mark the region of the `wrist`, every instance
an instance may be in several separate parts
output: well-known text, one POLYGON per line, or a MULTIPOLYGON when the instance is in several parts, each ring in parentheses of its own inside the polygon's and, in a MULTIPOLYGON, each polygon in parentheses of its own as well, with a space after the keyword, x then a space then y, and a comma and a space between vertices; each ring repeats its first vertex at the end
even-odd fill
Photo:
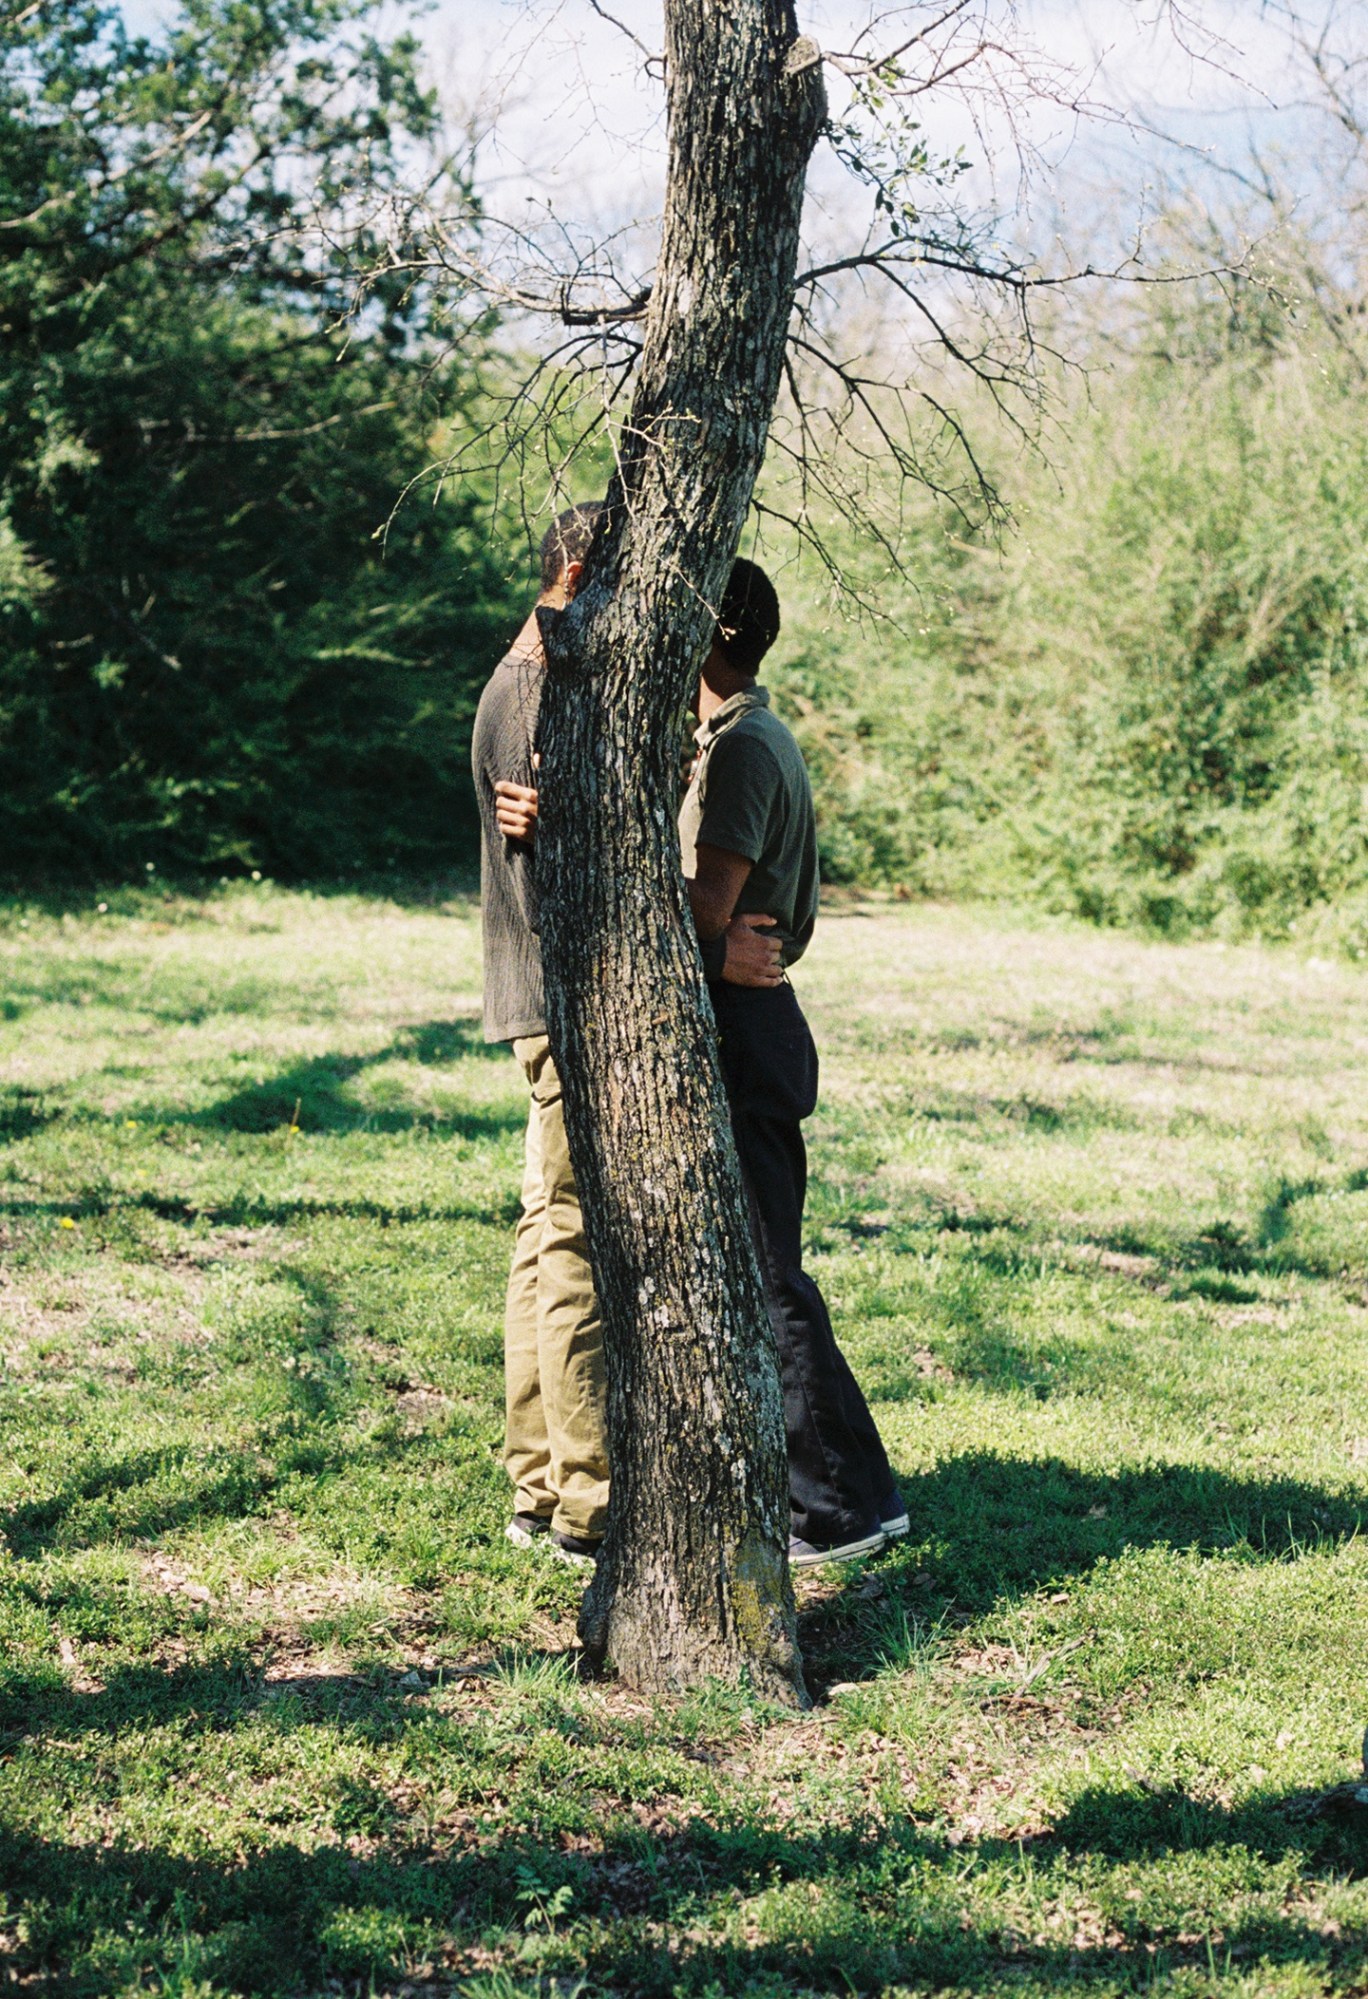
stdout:
POLYGON ((711 939, 700 939, 699 944, 705 977, 711 984, 720 981, 724 974, 727 952, 727 940, 725 932, 711 939))

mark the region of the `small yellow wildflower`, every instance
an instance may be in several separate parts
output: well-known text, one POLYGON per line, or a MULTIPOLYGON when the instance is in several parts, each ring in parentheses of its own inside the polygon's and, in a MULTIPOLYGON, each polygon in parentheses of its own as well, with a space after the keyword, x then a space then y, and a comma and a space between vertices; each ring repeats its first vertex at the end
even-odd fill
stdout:
POLYGON ((65 1229, 74 1230, 76 1226, 75 1222, 71 1217, 63 1215, 60 1219, 59 1226, 65 1229))

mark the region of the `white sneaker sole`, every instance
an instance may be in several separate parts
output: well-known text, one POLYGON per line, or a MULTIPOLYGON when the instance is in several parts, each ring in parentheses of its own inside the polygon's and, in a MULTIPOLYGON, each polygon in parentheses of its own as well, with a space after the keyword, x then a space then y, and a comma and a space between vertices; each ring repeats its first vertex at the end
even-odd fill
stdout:
POLYGON ((804 1569, 840 1563, 877 1553, 886 1545, 887 1533, 881 1529, 877 1533, 850 1543, 827 1549, 814 1549, 790 1555, 790 1565, 796 1569, 804 1569))
POLYGON ((910 1516, 905 1512, 896 1517, 881 1520, 882 1530, 887 1539, 905 1538, 910 1532, 910 1516))
POLYGON ((547 1537, 544 1533, 533 1533, 516 1520, 511 1520, 504 1530, 504 1538, 518 1548, 532 1549, 547 1537))

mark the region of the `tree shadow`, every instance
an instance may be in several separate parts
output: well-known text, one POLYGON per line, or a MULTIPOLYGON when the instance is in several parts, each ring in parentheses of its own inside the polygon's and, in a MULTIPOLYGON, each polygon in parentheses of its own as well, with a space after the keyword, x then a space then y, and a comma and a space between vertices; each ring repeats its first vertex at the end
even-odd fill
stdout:
MULTIPOLYGON (((1346 1268, 1342 1251, 1330 1248, 1318 1255, 1306 1245, 1290 1246, 1293 1209, 1304 1200, 1330 1195, 1361 1193, 1368 1189, 1368 1171, 1360 1169, 1336 1179, 1315 1177, 1294 1181, 1283 1177, 1265 1201, 1251 1230, 1222 1217, 1185 1236, 1147 1235, 1131 1228, 1104 1232, 1083 1238, 1105 1251, 1154 1259, 1169 1275, 1169 1296, 1201 1295, 1232 1296, 1230 1289, 1219 1289, 1220 1280, 1251 1276, 1299 1276, 1321 1281, 1341 1276, 1346 1268)), ((1235 1291, 1235 1301, 1244 1302, 1259 1294, 1235 1291)))
MULTIPOLYGON (((39 970, 11 966, 7 972, 5 993, 0 1002, 0 1020, 15 1021, 46 1005, 130 1009, 167 1025, 196 1025, 216 1016, 262 1014, 278 1006, 287 989, 283 982, 238 975, 209 988, 204 980, 186 980, 186 990, 178 995, 174 978, 152 990, 130 958, 113 959, 91 956, 66 956, 46 958, 39 970)), ((326 1002, 311 1002, 311 1013, 331 1011, 326 1002)))
MULTIPOLYGON (((19 1828, 0 1832, 0 1862, 11 1907, 42 1911, 33 1933, 9 1946, 12 1972, 54 1978, 95 1940, 135 1926, 144 1963, 161 1964, 193 1940, 192 1971, 233 1992, 269 1994, 329 1990, 359 1995, 406 1974, 416 1938, 434 1939, 453 1976, 501 1961, 516 1980, 537 1981, 537 1963, 641 1999, 680 1999, 688 1993, 876 1992, 892 1984, 986 1991, 1006 1979, 1015 1990, 1151 1988, 1157 1975, 1186 1966, 1210 1975, 1219 1965, 1191 1916, 1148 1917, 1096 1882, 1091 1895, 1111 1901, 1104 1937, 1085 1943, 1028 1940, 972 1911, 975 1887, 1023 1864, 1019 1845, 1000 1839, 954 1844, 946 1832, 894 1809, 883 1822, 805 1831, 791 1823, 694 1820, 653 1830, 609 1818, 582 1833, 554 1829, 463 1813, 419 1836, 380 1787, 352 1778, 335 1787, 335 1843, 243 1842, 233 1856, 199 1858, 158 1848, 41 1839, 19 1828), (780 1900, 789 1890, 790 1904, 759 1925, 733 1920, 738 1899, 780 1900), (562 1937, 536 1913, 537 1902, 559 1909, 562 1937)), ((1303 1881, 1362 1871, 1362 1854, 1331 1827, 1292 1826, 1275 1799, 1254 1810, 1192 1816, 1170 1805, 1166 1838, 1130 1823, 1127 1798, 1091 1793, 1088 1834, 1076 1813, 1030 1849, 1037 1893, 1060 1862, 1083 1851, 1119 1861, 1226 1844, 1284 1862, 1303 1881)), ((1309 1916, 1263 1908, 1222 1927, 1218 1945, 1226 1967, 1295 1965, 1344 1985, 1368 1965, 1368 1937, 1328 1934, 1309 1916)))
POLYGON ((168 1666, 127 1662, 107 1674, 94 1692, 73 1689, 55 1663, 47 1669, 0 1663, 0 1740, 14 1747, 29 1734, 66 1740, 85 1735, 116 1735, 127 1729, 173 1727, 182 1736, 222 1733, 255 1714, 265 1714, 280 1728, 336 1726, 372 1742, 393 1740, 414 1720, 428 1721, 420 1689, 416 1695, 403 1685, 399 1669, 378 1669, 371 1673, 305 1672, 288 1679, 269 1679, 260 1659, 241 1647, 206 1662, 168 1666))
MULTIPOLYGON (((466 1683, 473 1678, 493 1684, 547 1667, 568 1668, 572 1676, 582 1655, 573 1651, 508 1646, 416 1676, 407 1668, 376 1663, 361 1670, 320 1670, 308 1666, 284 1675, 267 1671, 271 1647, 236 1644, 206 1660, 174 1664, 124 1661, 102 1675, 96 1688, 74 1688, 55 1659, 51 1664, 0 1660, 0 1742, 12 1751, 28 1736, 64 1741, 87 1735, 117 1735, 128 1729, 174 1727, 178 1735, 219 1734, 259 1714, 281 1733, 333 1727, 371 1742, 394 1741, 410 1726, 458 1737, 466 1724, 458 1713, 432 1709, 429 1697, 442 1691, 448 1676, 466 1683)), ((313 1619, 292 1627, 292 1636, 306 1648, 322 1626, 326 1633, 334 1628, 328 1620, 313 1619)))
POLYGON ((1097 1855, 1123 1861, 1234 1846, 1272 1861, 1319 1852, 1335 1858, 1336 1870, 1356 1879, 1368 1874, 1368 1806, 1338 1808, 1335 1793, 1298 1792, 1257 1796, 1234 1808, 1195 1798, 1176 1786, 1162 1786, 1137 1779, 1122 1789, 1098 1787, 1082 1792, 1048 1831, 1049 1846, 1064 1853, 1097 1855))
POLYGON ((418 1108, 400 1101, 368 1105, 358 1102, 348 1089, 358 1076, 390 1062, 413 1062, 428 1068, 473 1058, 485 1063, 499 1060, 474 1019, 460 1017, 405 1026, 384 1046, 365 1054, 327 1054, 295 1061, 271 1077, 195 1110, 143 1106, 135 1113, 140 1121, 155 1125, 183 1125, 257 1135, 298 1125, 304 1131, 340 1134, 358 1131, 393 1133, 422 1128, 471 1140, 504 1136, 522 1128, 526 1109, 518 1103, 484 1106, 418 1108))
MULTIPOLYGON (((336 1989, 358 1995, 404 1975, 419 1938, 437 1937, 449 1965, 505 1962, 525 1978, 527 1944, 546 1943, 544 1962, 648 1999, 681 1993, 879 1990, 892 1985, 1115 1990, 1119 1978, 1145 1985, 1167 1968, 1211 1969, 1206 1938, 1195 1939, 1190 1919, 1148 1917, 1114 1893, 1104 1943, 1025 1942, 974 1910, 965 1882, 993 1882, 1023 1857, 1017 1841, 966 1841, 906 1800, 874 1823, 805 1830, 794 1820, 723 1812, 671 1825, 667 1809, 645 1819, 534 1804, 531 1823, 494 1809, 409 1820, 402 1801, 364 1771, 338 1777, 330 1795, 333 1842, 293 1843, 287 1829, 236 1831, 232 1853, 188 1855, 143 1835, 138 1846, 38 1836, 16 1825, 0 1833, 0 1870, 10 1910, 37 1912, 22 1941, 7 1946, 11 1970, 56 1991, 98 1990, 98 1973, 80 1970, 95 1939, 135 1934, 142 1965, 182 1965, 192 1939, 194 1975, 230 1991, 269 1994, 336 1989), (732 1920, 739 1897, 779 1898, 791 1888, 802 1910, 765 1919, 769 1940, 732 1920), (565 1892, 565 1959, 529 1913, 565 1892)), ((926 1626, 1087 1570, 1128 1548, 1162 1545, 1278 1562, 1359 1531, 1355 1502, 1297 1481, 1242 1479, 1204 1467, 1164 1465, 1104 1476, 1053 1459, 1025 1460, 969 1451, 905 1480, 917 1560, 869 1568, 802 1624, 820 1688, 823 1656, 839 1648, 841 1678, 884 1668, 897 1616, 926 1626)), ((74 1786, 88 1770, 87 1738, 166 1726, 180 1738, 265 1726, 285 1734, 333 1730, 349 1741, 382 1746, 420 1728, 424 1763, 447 1753, 464 1768, 469 1718, 458 1708, 436 1710, 392 1673, 310 1672, 272 1686, 245 1647, 208 1662, 168 1667, 121 1664, 96 1691, 76 1691, 52 1668, 0 1668, 0 1746, 40 1732, 45 1759, 71 1757, 74 1786)), ((1231 1810, 1139 1783, 1087 1789, 1029 1849, 1036 1885, 1066 1867, 1083 1856, 1129 1868, 1167 1854, 1239 1847, 1304 1880, 1327 1883, 1365 1868, 1362 1834, 1309 1814, 1304 1796, 1261 1797, 1231 1810)), ((1223 1925, 1219 1948, 1232 1964, 1291 1964, 1346 1980, 1368 1967, 1365 1938, 1332 1936, 1292 1912, 1262 1911, 1223 1925)), ((71 1484, 85 1498, 156 1475, 175 1454, 144 1451, 71 1484)), ((35 1553, 61 1508, 6 1523, 16 1553, 35 1553)), ((222 1479, 203 1486, 191 1503, 234 1510, 263 1498, 222 1479)), ((549 1709, 537 1728, 557 1732, 549 1709)))
MULTIPOLYGON (((71 879, 0 878, 0 912, 10 903, 24 912, 59 920, 66 915, 90 921, 92 899, 102 893, 117 913, 187 928, 204 919, 202 906, 226 901, 222 868, 207 873, 159 873, 155 889, 142 880, 111 882, 101 875, 71 879), (194 905, 188 910, 178 897, 194 905)), ((479 896, 478 824, 471 831, 474 859, 437 869, 359 868, 334 876, 278 877, 280 885, 290 890, 304 889, 310 898, 372 900, 406 909, 438 910, 451 901, 472 904, 479 896)), ((250 871, 244 864, 231 875, 228 895, 248 887, 250 871)))
POLYGON ((899 1481, 911 1518, 910 1555, 853 1578, 801 1616, 800 1630, 811 1688, 818 1696, 831 1681, 866 1679, 895 1662, 909 1628, 932 1629, 946 1618, 983 1614, 1003 1601, 1067 1583, 1131 1550, 1162 1547, 1254 1563, 1293 1561, 1313 1547, 1341 1545, 1358 1537, 1368 1516, 1368 1493, 1334 1493, 1294 1479, 1246 1479, 1202 1465, 1154 1465, 1106 1474, 1085 1471, 1060 1458, 1025 1459, 972 1450, 899 1481))
MULTIPOLYGON (((145 1104, 130 1108, 129 1115, 146 1126, 182 1126, 258 1135, 299 1125, 305 1131, 338 1134, 361 1131, 389 1134, 423 1128, 469 1140, 503 1137, 523 1128, 526 1108, 518 1101, 488 1105, 418 1107, 404 1101, 398 1087, 389 1102, 359 1103, 349 1088, 361 1074, 391 1062, 408 1062, 431 1068, 466 1060, 505 1067, 502 1051, 485 1042, 478 1020, 460 1016, 404 1026, 387 1044, 366 1054, 333 1053, 297 1060, 268 1078, 196 1109, 145 1104)), ((0 1144, 22 1138, 70 1114, 56 1098, 16 1085, 0 1088, 0 1144)), ((250 994, 235 1011, 257 1012, 267 1003, 261 994, 250 994)), ((163 1016, 183 1023, 192 1017, 183 1008, 163 1016)), ((227 1011, 226 1005, 205 1010, 227 1011)))
POLYGON ((56 1120, 61 1114, 41 1093, 20 1085, 0 1086, 0 1146, 26 1139, 56 1120))
POLYGON ((89 1521, 92 1530, 78 1545, 87 1546, 115 1538, 136 1540, 154 1537, 200 1519, 241 1517, 253 1512, 269 1488, 262 1470, 244 1454, 216 1476, 207 1471, 197 1483, 186 1480, 186 1452, 169 1447, 136 1451, 92 1465, 70 1477, 46 1497, 12 1506, 0 1518, 0 1531, 15 1557, 30 1561, 66 1539, 65 1530, 73 1519, 89 1521), (97 1530, 101 1513, 107 1518, 107 1531, 97 1530), (143 1503, 122 1504, 131 1495, 143 1503), (175 1491, 162 1489, 174 1479, 175 1491))
POLYGON ((1100 1130, 1132 1132, 1147 1129, 1147 1120, 1123 1104, 1077 1092, 1054 1100, 1024 1092, 1004 1096, 945 1088, 928 1097, 917 1097, 915 1116, 924 1123, 995 1124, 1031 1134, 1079 1137, 1100 1130))
POLYGON ((1078 1029, 1059 1026, 1029 1028, 1000 1015, 988 1029, 949 1029, 927 1036, 921 1045, 929 1052, 961 1053, 987 1049, 998 1052, 1041 1047, 1062 1065, 1119 1069, 1129 1068, 1225 1077, 1248 1076, 1279 1078, 1287 1074, 1285 1066, 1276 1062, 1231 1059, 1229 1052, 1205 1053, 1186 1048, 1168 1053, 1124 1045, 1145 1030, 1126 1020, 1108 1021, 1096 1028, 1078 1029))
POLYGON ((272 1366, 272 1387, 278 1406, 241 1448, 199 1452, 177 1445, 133 1451, 78 1469, 47 1496, 12 1506, 0 1516, 0 1536, 17 1559, 32 1561, 48 1550, 145 1543, 197 1523, 253 1517, 269 1504, 276 1490, 298 1478, 340 1475, 369 1465, 392 1465, 424 1446, 423 1432, 358 1437, 348 1426, 355 1402, 349 1370, 336 1364, 336 1342, 339 1320, 331 1288, 305 1274, 290 1271, 315 1306, 315 1321, 286 1355, 266 1353, 243 1357, 272 1366))
POLYGON ((128 1194, 88 1191, 71 1199, 37 1200, 18 1198, 0 1200, 0 1214, 99 1219, 130 1211, 143 1211, 174 1223, 190 1225, 203 1222, 216 1227, 276 1226, 283 1229, 315 1219, 345 1219, 374 1222, 384 1228, 435 1221, 470 1222, 508 1226, 517 1220, 521 1205, 516 1193, 497 1200, 436 1206, 428 1202, 406 1203, 367 1198, 270 1197, 264 1194, 239 1192, 220 1200, 158 1195, 145 1190, 128 1194))
POLYGON ((187 1473, 186 1454, 173 1448, 135 1453, 95 1465, 71 1478, 45 1498, 14 1506, 0 1517, 0 1531, 18 1558, 32 1561, 51 1548, 69 1549, 152 1540, 198 1522, 247 1518, 255 1514, 282 1481, 303 1472, 342 1472, 356 1455, 334 1444, 313 1438, 279 1454, 268 1470, 253 1454, 243 1453, 218 1470, 208 1464, 198 1479, 187 1473))
POLYGON ((1042 1263, 1078 1270, 1061 1253, 1091 1250, 1100 1258, 1135 1259, 1131 1267, 1120 1261, 1099 1261, 1093 1272, 1161 1291, 1169 1298, 1203 1297, 1220 1302, 1254 1302, 1261 1294, 1237 1282, 1242 1277, 1295 1275, 1323 1281, 1344 1274, 1344 1253, 1328 1247, 1323 1254, 1289 1243, 1293 1212, 1300 1202, 1320 1197, 1368 1192, 1368 1167, 1339 1176, 1280 1180, 1264 1201, 1252 1229, 1222 1216, 1185 1233, 1153 1228, 1078 1229, 1041 1243, 1039 1222, 1021 1216, 980 1209, 961 1209, 927 1196, 925 1213, 901 1228, 838 1217, 822 1222, 823 1229, 857 1236, 876 1234, 889 1249, 906 1254, 924 1254, 927 1233, 970 1237, 966 1256, 973 1265, 1014 1280, 1038 1270, 1042 1263))

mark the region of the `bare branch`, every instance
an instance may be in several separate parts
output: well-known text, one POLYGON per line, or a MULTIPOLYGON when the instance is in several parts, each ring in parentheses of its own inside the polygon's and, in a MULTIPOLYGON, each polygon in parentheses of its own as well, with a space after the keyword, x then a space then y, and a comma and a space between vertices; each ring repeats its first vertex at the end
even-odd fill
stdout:
MULTIPOLYGON (((843 73, 849 76, 865 77, 889 71, 890 66, 897 64, 913 49, 924 44, 939 30, 955 21, 965 13, 974 0, 954 0, 954 4, 933 21, 927 24, 900 44, 874 57, 861 57, 855 52, 824 52, 824 59, 843 73)), ((872 32, 872 23, 862 31, 857 43, 872 32)))
POLYGON ((588 0, 592 10, 603 20, 619 30, 643 55, 647 66, 656 65, 663 65, 663 57, 656 52, 651 51, 629 27, 606 9, 599 0, 588 0))

